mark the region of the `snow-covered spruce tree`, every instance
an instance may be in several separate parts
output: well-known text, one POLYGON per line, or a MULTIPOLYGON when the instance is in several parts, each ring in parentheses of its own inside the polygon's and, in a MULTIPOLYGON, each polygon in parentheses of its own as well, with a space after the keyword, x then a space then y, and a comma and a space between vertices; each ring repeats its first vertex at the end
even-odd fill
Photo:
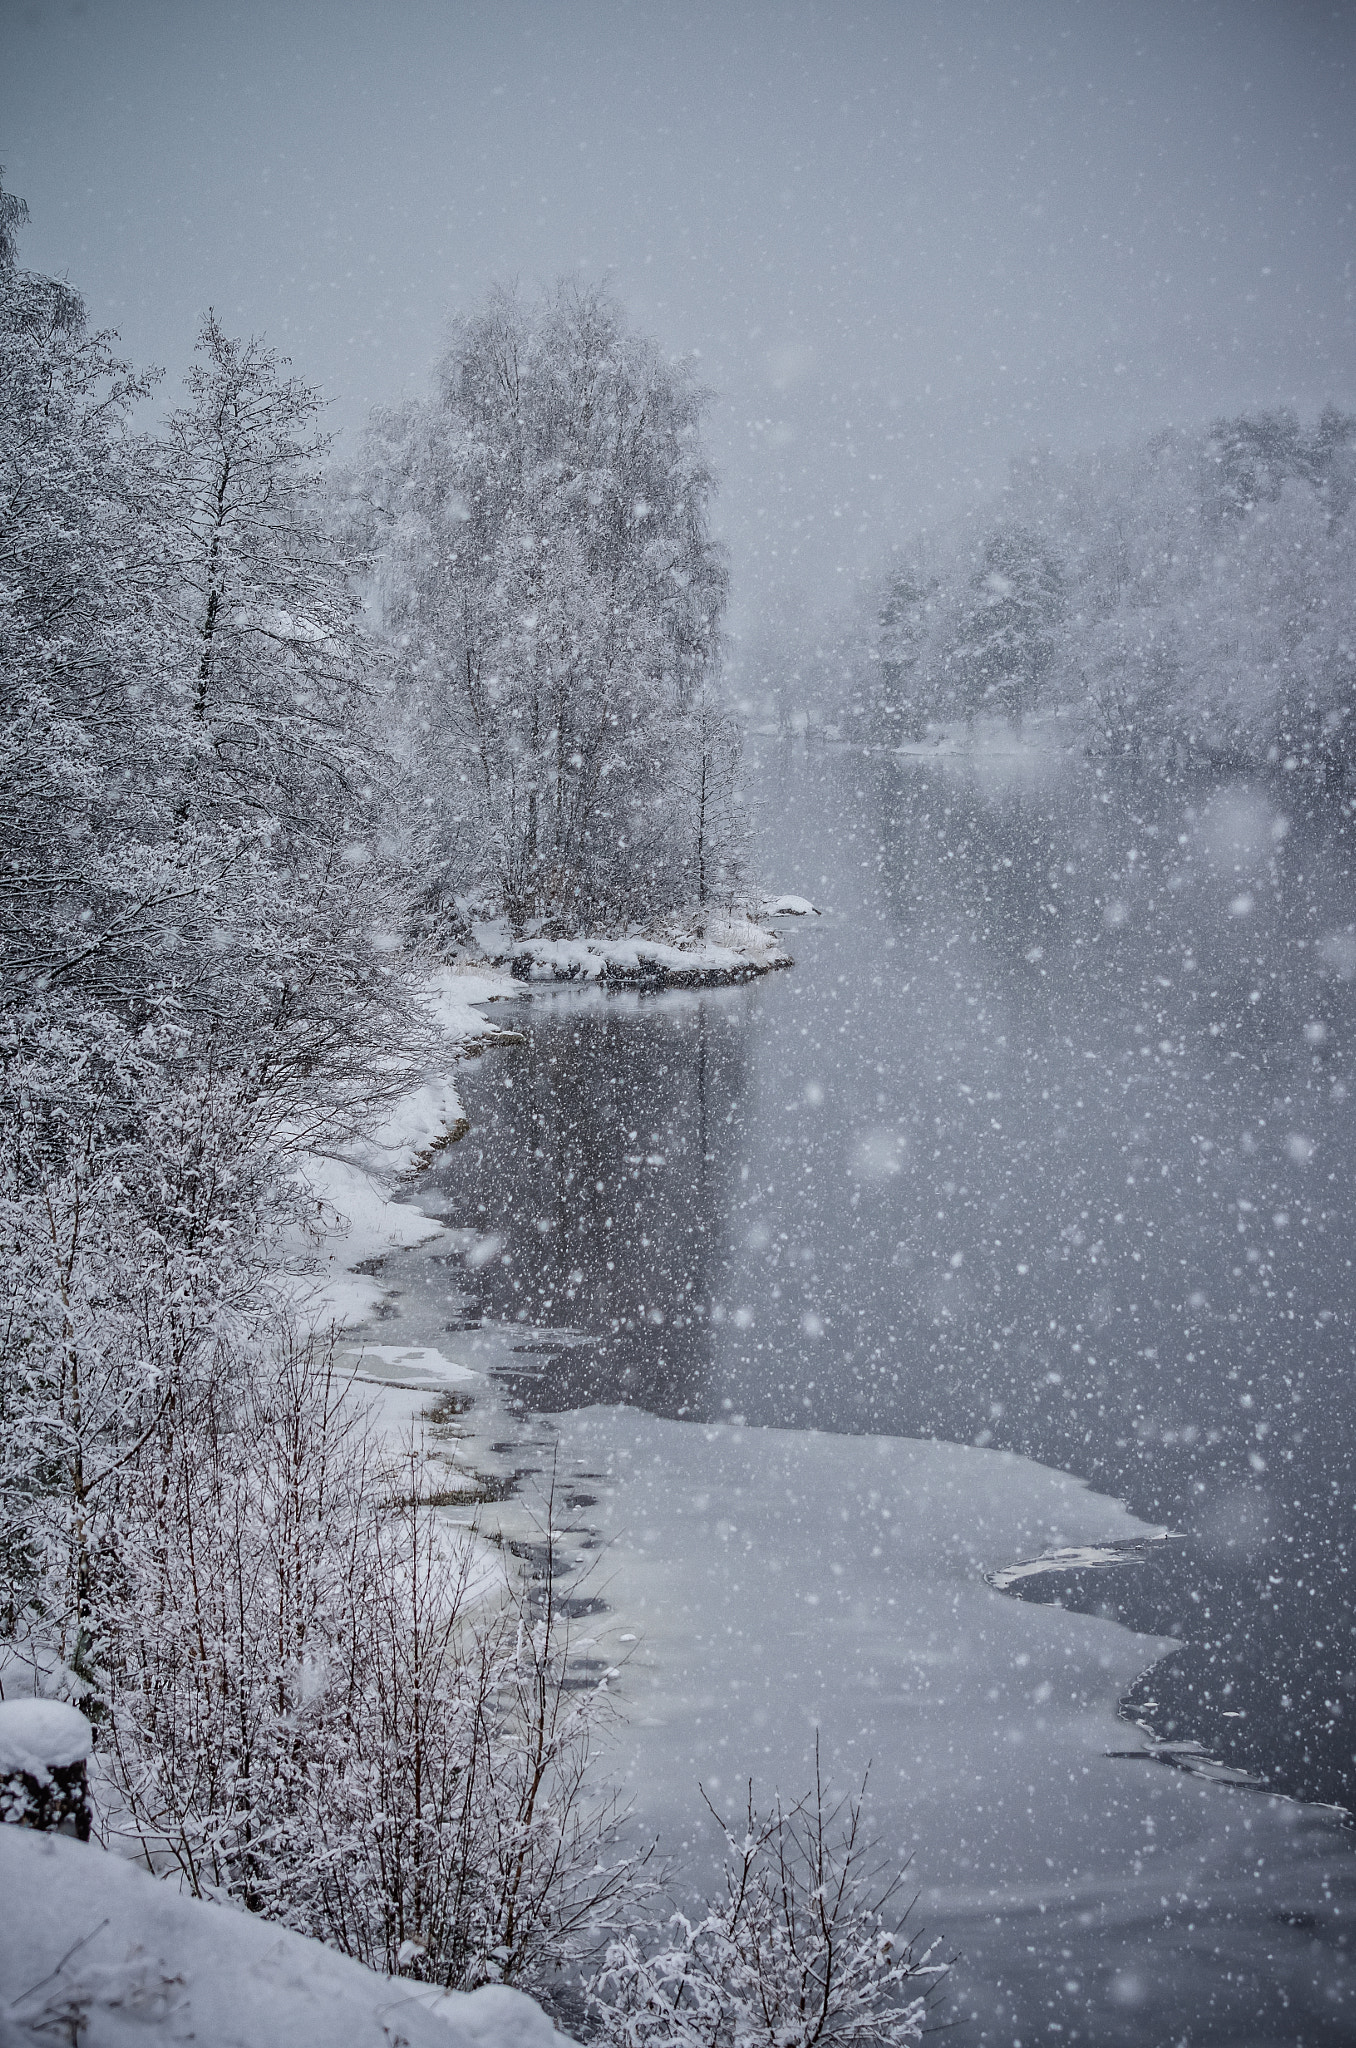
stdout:
POLYGON ((159 753, 165 736, 142 684, 159 560, 157 479, 143 449, 126 437, 127 413, 149 385, 112 353, 111 336, 88 332, 82 303, 67 286, 17 270, 6 243, 0 263, 0 787, 7 826, 0 872, 0 1000, 11 1044, 61 1019, 126 1012, 133 986, 144 981, 164 897, 183 893, 151 860, 135 875, 121 853, 145 823, 144 760, 159 753))
POLYGON ((827 1807, 816 1756, 816 1787, 789 1810, 776 1796, 767 1811, 757 1810, 750 1782, 745 1815, 731 1822, 710 1810, 727 1843, 723 1893, 693 1919, 680 1911, 647 1942, 633 1931, 612 1944, 590 1990, 598 2032, 615 2048, 881 2048, 921 2040, 930 2002, 946 1969, 906 1931, 898 1902, 902 1876, 889 1873, 863 1836, 862 1794, 827 1807))
POLYGON ((214 335, 214 373, 198 381, 168 449, 130 434, 128 412, 146 387, 88 327, 74 292, 15 267, 11 201, 0 268, 0 782, 9 832, 0 877, 0 1311, 0 1535, 7 1639, 97 1709, 103 1697, 101 1613, 118 1481, 186 1378, 209 1370, 217 1345, 256 1346, 270 1314, 263 1259, 280 1187, 273 1142, 286 1119, 295 1131, 348 1118, 395 1079, 388 1023, 402 995, 374 941, 363 842, 341 833, 369 803, 361 732, 347 728, 353 689, 342 569, 304 516, 298 484, 308 450, 288 435, 305 395, 271 406, 279 366, 248 352, 252 379, 237 374, 241 352, 214 335), (213 588, 225 658, 203 676, 203 624, 213 588), (212 421, 239 423, 228 460, 212 466, 212 421), (290 630, 264 606, 291 596, 290 630), (200 508, 209 491, 222 517, 209 532, 200 508), (233 495, 232 476, 244 471, 253 496, 233 495), (200 573, 216 542, 216 584, 200 573))
POLYGON ((364 555, 397 656, 407 755, 427 827, 421 854, 427 922, 435 930, 458 893, 490 900, 519 927, 538 917, 563 930, 604 927, 684 905, 698 897, 705 847, 689 801, 674 789, 680 763, 700 743, 694 728, 717 665, 727 572, 708 525, 713 479, 699 436, 705 397, 690 372, 629 331, 607 291, 562 282, 529 308, 513 292, 495 291, 482 312, 455 325, 431 398, 376 417, 357 493, 364 555))
POLYGON ((186 403, 169 421, 164 456, 174 656, 170 680, 181 744, 173 811, 174 843, 205 880, 175 939, 183 1002, 221 1060, 250 1069, 254 1089, 289 1119, 362 1111, 393 1077, 386 1055, 414 1027, 405 991, 389 955, 394 878, 382 859, 383 760, 372 731, 370 673, 375 658, 341 559, 318 513, 318 463, 328 447, 317 393, 289 373, 286 361, 259 340, 235 341, 210 313, 201 330, 186 403))
POLYGON ((7 199, 0 265, 0 789, 8 831, 0 878, 0 1212, 4 1233, 1 1461, 6 1635, 21 1643, 35 1626, 48 1654, 81 1668, 90 1633, 100 1471, 137 1398, 126 1369, 137 1354, 153 1260, 140 1240, 143 1135, 184 1034, 156 1000, 158 932, 192 885, 156 852, 156 792, 145 771, 173 741, 144 677, 156 667, 155 597, 163 571, 155 464, 127 432, 128 411, 147 385, 113 354, 110 336, 88 332, 82 304, 69 287, 17 269, 11 240, 21 212, 7 199))

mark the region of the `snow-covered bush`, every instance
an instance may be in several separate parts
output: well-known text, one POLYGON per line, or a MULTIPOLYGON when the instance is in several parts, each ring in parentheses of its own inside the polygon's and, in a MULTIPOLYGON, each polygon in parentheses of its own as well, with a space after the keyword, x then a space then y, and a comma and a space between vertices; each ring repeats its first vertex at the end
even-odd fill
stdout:
POLYGON ((638 1865, 613 1847, 621 1816, 615 1797, 593 1782, 599 1717, 609 1710, 605 1686, 580 1683, 572 1665, 569 1624, 556 1608, 549 1500, 540 1580, 524 1580, 515 1569, 485 1588, 483 1552, 465 1531, 451 1532, 419 1503, 420 1459, 412 1453, 398 1504, 377 1514, 363 1562, 356 1680, 344 1705, 346 1747, 319 1825, 324 1844, 317 1860, 319 1928, 327 1938, 373 1966, 464 1989, 492 1981, 548 1989, 560 1968, 593 1944, 629 1891, 638 1865))
POLYGON ((269 1152, 258 1143, 255 1106, 226 1075, 164 1076, 149 1061, 99 1056, 114 1034, 68 1029, 35 1036, 6 1066, 5 1147, 0 1156, 0 1218, 6 1242, 0 1285, 5 1340, 0 1356, 0 1563, 4 1574, 1 1630, 10 1654, 38 1673, 65 1671, 64 1686, 97 1720, 107 1699, 107 1622, 120 1571, 120 1551, 140 1474, 163 1433, 196 1426, 204 1389, 275 1335, 265 1283, 266 1233, 275 1204, 269 1152), (53 1066, 64 1051, 67 1061, 58 1083, 53 1066))
POLYGON ((897 1905, 902 1875, 889 1873, 863 1837, 861 1796, 827 1809, 817 1763, 815 1790, 789 1809, 776 1796, 766 1812, 756 1809, 751 1783, 743 1822, 730 1823, 710 1809, 726 1840, 724 1892, 693 1919, 680 1912, 647 1942, 633 1932, 610 1944, 604 1966, 589 1989, 601 2036, 618 2048, 814 2048, 818 2043, 865 2048, 920 2040, 930 1998, 945 1969, 905 1931, 897 1905))
POLYGON ((568 1626, 553 1607, 549 1543, 542 1601, 470 1531, 447 1523, 421 1497, 423 1462, 416 1446, 393 1468, 329 1358, 313 1344, 294 1344, 246 1371, 218 1371, 137 1453, 103 1619, 108 1675, 104 1754, 111 1781, 106 1824, 197 1895, 225 1897, 322 1939, 376 1968, 462 1989, 493 1980, 544 1985, 628 1884, 632 1864, 609 1849, 618 1818, 613 1801, 592 1791, 591 1748, 604 1695, 573 1683, 568 1626))

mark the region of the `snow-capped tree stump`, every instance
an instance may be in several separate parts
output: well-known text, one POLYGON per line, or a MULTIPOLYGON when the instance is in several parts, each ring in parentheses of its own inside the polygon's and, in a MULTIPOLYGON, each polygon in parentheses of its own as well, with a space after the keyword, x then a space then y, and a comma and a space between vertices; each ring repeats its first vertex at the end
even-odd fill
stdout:
POLYGON ((83 1841, 89 1840, 91 1821, 85 1763, 93 1741, 89 1722, 74 1708, 64 1703, 34 1699, 0 1702, 0 1822, 71 1834, 83 1841))

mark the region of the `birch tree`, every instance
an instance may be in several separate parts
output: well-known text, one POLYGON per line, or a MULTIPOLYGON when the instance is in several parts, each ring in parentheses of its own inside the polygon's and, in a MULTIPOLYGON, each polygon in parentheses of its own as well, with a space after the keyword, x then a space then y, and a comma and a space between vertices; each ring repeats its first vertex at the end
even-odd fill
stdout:
POLYGON ((490 900, 520 928, 535 917, 565 930, 608 924, 681 903, 692 882, 672 801, 673 767, 692 743, 692 707, 717 670, 727 573, 708 521, 714 481, 699 438, 705 398, 689 371, 628 330, 607 291, 562 283, 531 306, 499 290, 479 314, 456 323, 430 398, 376 417, 360 489, 365 556, 397 654, 410 760, 422 763, 421 811, 427 822, 426 872, 436 900, 466 891, 490 900))

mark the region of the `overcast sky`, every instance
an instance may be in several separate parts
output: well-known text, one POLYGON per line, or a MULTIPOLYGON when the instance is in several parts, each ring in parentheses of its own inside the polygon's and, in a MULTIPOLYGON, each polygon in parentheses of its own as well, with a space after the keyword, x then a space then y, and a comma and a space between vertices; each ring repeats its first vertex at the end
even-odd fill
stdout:
POLYGON ((635 322, 676 352, 696 351, 717 397, 710 423, 739 629, 832 597, 906 532, 999 485, 1014 451, 1087 445, 1249 404, 1356 402, 1356 6, 1272 0, 998 4, 742 0, 308 0, 0 0, 0 163, 33 215, 22 249, 29 266, 67 274, 136 358, 181 371, 209 301, 235 329, 267 332, 324 391, 347 439, 372 404, 423 388, 446 319, 504 276, 531 284, 573 267, 612 277, 635 322))

